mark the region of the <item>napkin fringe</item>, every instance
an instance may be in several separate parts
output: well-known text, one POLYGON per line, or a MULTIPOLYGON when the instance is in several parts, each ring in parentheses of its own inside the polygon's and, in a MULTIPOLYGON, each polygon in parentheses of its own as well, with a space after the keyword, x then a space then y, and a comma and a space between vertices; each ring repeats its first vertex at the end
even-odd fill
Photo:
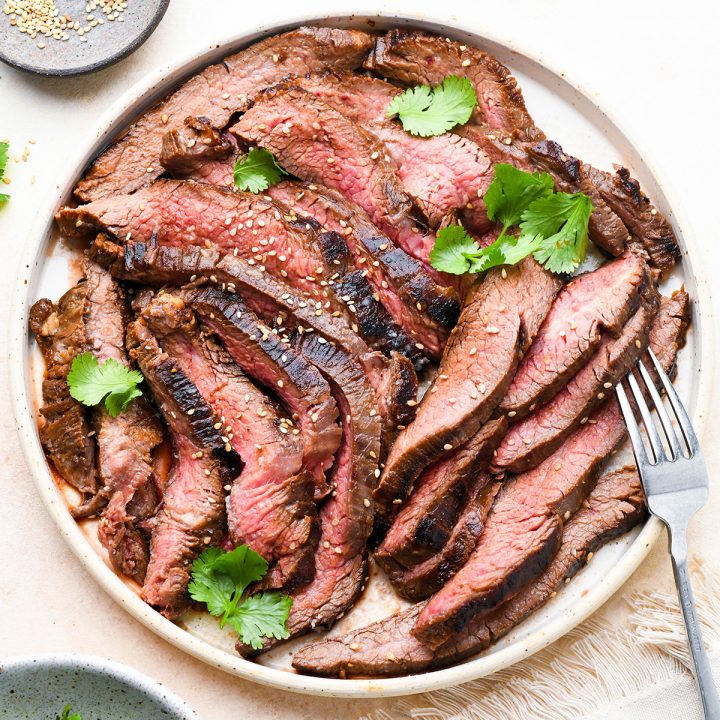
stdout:
MULTIPOLYGON (((548 648, 513 666, 485 678, 461 686, 403 699, 390 710, 379 710, 368 716, 366 720, 398 720, 409 717, 415 720, 507 720, 512 717, 527 720, 573 720, 598 713, 604 706, 614 705, 686 675, 690 666, 684 627, 676 594, 656 590, 633 594, 629 600, 631 611, 627 627, 615 628, 608 621, 591 619, 548 648)), ((699 616, 711 654, 720 652, 720 576, 707 570, 699 560, 693 560, 692 571, 699 616)))

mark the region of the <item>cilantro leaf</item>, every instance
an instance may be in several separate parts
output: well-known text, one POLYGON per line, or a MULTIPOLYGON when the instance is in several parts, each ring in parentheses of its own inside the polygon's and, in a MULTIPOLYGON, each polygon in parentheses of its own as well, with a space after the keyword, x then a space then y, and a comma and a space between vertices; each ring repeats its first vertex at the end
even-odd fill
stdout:
POLYGON ((144 381, 143 375, 138 370, 131 370, 114 359, 108 359, 101 365, 92 353, 87 352, 74 358, 67 380, 71 396, 86 406, 97 406, 105 398, 105 406, 109 414, 113 417, 124 411, 132 400, 142 394, 137 386, 144 381))
POLYGON ((79 713, 74 713, 70 714, 72 711, 71 705, 67 704, 64 708, 61 716, 56 716, 56 720, 83 720, 79 713))
POLYGON ((481 251, 476 241, 459 225, 448 225, 437 232, 434 246, 429 257, 432 266, 438 270, 454 274, 462 274, 469 271, 473 265, 473 260, 481 251))
POLYGON ((460 78, 454 75, 449 75, 438 85, 432 88, 426 85, 410 88, 393 99, 386 109, 386 116, 390 118, 397 115, 405 130, 411 134, 424 137, 442 135, 457 125, 467 123, 477 103, 477 97, 471 82, 466 78, 460 78))
POLYGON ((285 639, 289 637, 287 622, 292 604, 292 599, 288 596, 282 595, 276 592, 266 592, 252 595, 243 602, 228 619, 228 623, 237 631, 243 642, 255 649, 261 649, 263 645, 263 638, 285 639))
POLYGON ((522 215, 534 200, 552 195, 554 188, 553 178, 547 173, 527 173, 508 164, 499 163, 494 166, 494 177, 483 198, 489 219, 498 221, 503 225, 501 237, 511 225, 516 225, 521 221, 522 215))
MULTIPOLYGON (((9 157, 8 153, 9 149, 9 144, 6 142, 0 142, 0 181, 4 177, 4 173, 8 162, 9 157)), ((1 205, 8 201, 11 197, 7 194, 0 194, 0 205, 1 205)))
POLYGON ((271 152, 264 148, 251 148, 245 157, 239 157, 234 166, 234 183, 237 188, 244 191, 249 191, 256 194, 279 182, 282 176, 287 174, 277 163, 271 152))
POLYGON ((558 192, 549 197, 537 199, 523 214, 520 228, 522 235, 544 236, 543 244, 534 254, 535 258, 549 270, 556 273, 568 273, 574 271, 586 255, 588 242, 588 221, 593 208, 590 198, 582 193, 569 194, 558 192))

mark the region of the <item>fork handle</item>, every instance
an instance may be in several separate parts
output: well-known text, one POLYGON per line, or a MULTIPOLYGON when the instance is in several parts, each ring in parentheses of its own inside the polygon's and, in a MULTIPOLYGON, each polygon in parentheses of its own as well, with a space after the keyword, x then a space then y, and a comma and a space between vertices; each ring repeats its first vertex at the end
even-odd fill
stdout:
POLYGON ((698 685, 704 711, 705 720, 720 720, 720 698, 716 689, 697 616, 694 598, 690 582, 687 561, 687 548, 684 528, 681 532, 671 533, 671 554, 674 573, 694 667, 696 681, 698 685))

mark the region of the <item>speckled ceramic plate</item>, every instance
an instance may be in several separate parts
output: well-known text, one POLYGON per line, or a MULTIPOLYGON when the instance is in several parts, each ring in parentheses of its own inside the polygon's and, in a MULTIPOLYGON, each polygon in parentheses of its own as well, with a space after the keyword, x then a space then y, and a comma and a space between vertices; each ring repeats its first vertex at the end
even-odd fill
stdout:
MULTIPOLYGON (((308 639, 299 639, 267 654, 257 663, 244 660, 234 653, 232 636, 219 630, 216 622, 207 615, 189 613, 178 626, 166 620, 139 600, 136 589, 111 572, 91 524, 78 527, 67 512, 65 501, 49 471, 38 440, 36 402, 42 369, 26 330, 28 305, 40 296, 56 298, 69 287, 73 258, 62 245, 52 242, 54 210, 69 198, 71 189, 90 159, 144 108, 200 68, 267 35, 310 22, 378 30, 396 26, 427 29, 481 47, 507 63, 517 76, 534 119, 574 154, 603 168, 617 161, 629 167, 656 204, 672 221, 683 249, 683 263, 668 280, 664 289, 671 290, 684 283, 693 300, 693 326, 680 360, 679 390, 694 415, 696 426, 700 431, 710 397, 710 376, 700 370, 711 365, 708 358, 712 344, 706 281, 702 278, 685 220, 666 180, 657 177, 647 159, 651 149, 637 147, 579 85, 516 48, 497 42, 488 29, 408 17, 393 17, 379 13, 325 18, 301 17, 270 27, 248 28, 244 34, 218 40, 218 46, 203 54, 178 59, 159 69, 110 108, 86 147, 79 147, 58 192, 38 214, 39 221, 30 237, 31 245, 13 309, 10 351, 15 408, 20 439, 34 478, 51 513, 70 546, 101 585, 135 617, 177 647, 217 667, 250 680, 288 690, 320 695, 371 697, 410 694, 448 686, 490 674, 532 654, 564 634, 600 607, 628 578, 643 560, 659 535, 660 525, 655 520, 603 548, 588 566, 559 595, 489 650, 454 667, 409 677, 373 680, 346 680, 305 677, 291 671, 290 652, 308 639)), ((331 632, 343 632, 394 612, 402 606, 378 572, 374 572, 367 591, 355 608, 331 632)))
POLYGON ((178 697, 158 683, 129 667, 98 657, 63 654, 21 657, 0 660, 0 720, 55 720, 67 705, 87 720, 98 718, 105 720, 199 720, 198 716, 178 697))

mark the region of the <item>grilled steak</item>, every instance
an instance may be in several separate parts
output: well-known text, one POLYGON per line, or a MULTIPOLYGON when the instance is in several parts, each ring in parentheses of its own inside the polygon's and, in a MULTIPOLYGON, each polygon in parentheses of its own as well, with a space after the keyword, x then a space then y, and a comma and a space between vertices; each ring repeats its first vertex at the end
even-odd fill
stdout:
POLYGON ((492 168, 489 157, 472 141, 453 134, 446 134, 424 138, 411 135, 402 129, 399 123, 388 119, 386 115, 387 106, 401 90, 395 86, 377 79, 350 73, 323 73, 287 81, 306 90, 319 100, 365 129, 381 143, 394 166, 404 189, 413 200, 431 226, 436 229, 460 215, 468 227, 481 234, 491 227, 481 199, 492 180, 492 168))
MULTIPOLYGON (((314 580, 295 595, 288 623, 289 634, 292 638, 316 628, 330 626, 349 609, 364 588, 366 580, 366 544, 372 525, 372 494, 380 449, 380 424, 375 412, 376 398, 359 365, 342 350, 314 335, 296 334, 292 342, 301 353, 318 367, 331 385, 343 418, 343 440, 333 468, 331 481, 334 489, 332 495, 321 509, 321 535, 315 560, 316 572, 314 580)), ((257 652, 239 643, 238 650, 245 655, 253 655, 257 652)), ((265 649, 278 643, 269 640, 265 649)))
POLYGON ((70 396, 66 378, 74 358, 87 350, 84 323, 85 304, 87 291, 85 284, 81 282, 65 293, 56 305, 47 299, 38 300, 30 309, 29 324, 45 361, 46 369, 42 387, 43 403, 40 412, 44 419, 40 432, 40 438, 46 453, 62 478, 84 494, 94 495, 98 489, 95 470, 95 444, 91 436, 91 428, 85 408, 70 396))
MULTIPOLYGON (((562 531, 562 522, 576 511, 591 488, 602 464, 627 436, 617 400, 611 398, 593 413, 586 424, 574 432, 556 452, 535 468, 514 478, 503 487, 494 505, 481 538, 466 565, 432 598, 419 615, 414 634, 424 643, 436 648, 455 632, 463 630, 478 612, 487 612, 514 595, 536 577, 550 562, 562 531)), ((673 367, 677 346, 683 342, 685 325, 682 320, 683 295, 677 295, 672 299, 663 298, 650 335, 650 345, 666 369, 673 367)))
POLYGON ((214 287, 204 287, 185 291, 182 295, 188 304, 200 317, 204 325, 219 337, 229 354, 245 373, 279 397, 299 427, 304 449, 304 466, 315 478, 317 494, 323 496, 327 491, 323 472, 332 465, 333 455, 340 445, 341 431, 337 424, 338 410, 327 383, 314 366, 285 344, 252 312, 238 295, 232 295, 214 287))
POLYGON ((163 169, 159 162, 164 135, 171 129, 182 129, 184 120, 191 116, 207 117, 211 128, 222 129, 236 111, 244 111, 254 96, 265 87, 285 78, 328 69, 353 70, 361 64, 372 44, 372 37, 360 31, 312 27, 304 27, 265 39, 194 76, 162 102, 147 112, 128 129, 122 137, 96 160, 76 188, 75 193, 84 202, 120 193, 129 193, 148 185, 160 175, 163 169))
POLYGON ((469 491, 464 508, 444 545, 435 553, 422 562, 408 569, 396 564, 387 563, 386 572, 396 592, 402 597, 416 602, 427 598, 440 590, 465 563, 473 551, 484 528, 486 520, 501 484, 489 482, 487 475, 481 472, 469 491))
POLYGON ((303 180, 324 185, 338 191, 364 209, 374 224, 409 254, 425 263, 429 272, 433 272, 429 265, 429 254, 434 242, 434 236, 419 229, 412 217, 413 203, 403 188, 392 163, 384 157, 382 145, 370 134, 299 87, 293 87, 263 96, 230 130, 246 142, 259 145, 271 151, 283 168, 303 180))
POLYGON ((426 467, 467 442, 490 416, 510 383, 520 355, 534 336, 557 291, 558 282, 530 258, 514 267, 492 270, 471 290, 458 323, 451 336, 436 376, 418 409, 416 420, 399 435, 391 451, 375 494, 377 504, 376 521, 379 536, 387 528, 397 507, 405 498, 416 479, 426 467))
POLYGON ((142 317, 166 352, 194 385, 224 424, 222 435, 243 460, 244 467, 232 486, 227 503, 230 538, 235 545, 246 544, 265 558, 272 567, 272 586, 290 589, 295 585, 308 582, 314 573, 314 546, 317 539, 317 511, 313 501, 314 485, 311 475, 302 471, 303 451, 302 439, 293 433, 293 424, 273 402, 255 387, 223 350, 210 339, 201 337, 194 315, 176 295, 161 293, 144 308, 142 317))
POLYGON ((150 548, 150 559, 142 591, 143 599, 160 610, 166 617, 175 618, 189 605, 187 590, 192 562, 206 546, 219 544, 225 518, 224 485, 232 481, 240 469, 240 459, 232 448, 227 448, 219 430, 214 429, 218 420, 197 389, 179 369, 174 360, 161 350, 156 340, 141 320, 136 320, 129 326, 127 340, 130 355, 138 364, 169 427, 174 453, 174 462, 164 495, 162 507, 155 519, 150 548))
POLYGON ((502 409, 511 417, 521 417, 552 397, 587 361, 597 349, 605 332, 617 336, 627 320, 637 307, 642 288, 652 281, 644 262, 634 253, 626 253, 623 257, 601 267, 596 271, 579 276, 565 286, 550 310, 533 344, 524 358, 501 404, 502 409))
MULTIPOLYGON (((412 494, 400 511, 375 554, 375 559, 388 573, 398 565, 410 568, 426 560, 444 547, 467 500, 469 491, 479 478, 482 468, 486 467, 507 428, 507 422, 502 418, 488 422, 466 444, 450 455, 431 466, 419 476, 412 494)), ((484 475, 485 484, 490 483, 490 476, 484 475)))
POLYGON ((498 449, 493 463, 496 468, 516 473, 521 472, 537 465, 559 447, 570 432, 588 419, 593 409, 599 405, 614 385, 627 374, 648 344, 649 332, 658 308, 659 298, 654 284, 650 283, 643 288, 641 306, 630 319, 618 338, 605 336, 594 356, 551 400, 515 425, 503 440, 498 449))
POLYGON ((593 552, 610 540, 624 533, 640 522, 646 515, 639 479, 634 469, 624 469, 607 474, 601 479, 582 507, 566 524, 560 549, 546 570, 530 585, 490 614, 475 619, 466 630, 434 650, 419 642, 410 632, 425 604, 420 604, 344 636, 322 640, 306 646, 293 656, 293 666, 300 672, 328 677, 389 676, 421 672, 447 666, 481 651, 500 638, 555 595, 557 590, 580 570, 593 552))
MULTIPOLYGON (((97 466, 101 488, 84 510, 85 514, 97 514, 107 503, 98 526, 98 539, 108 551, 114 569, 142 584, 147 566, 149 553, 147 541, 139 526, 155 514, 159 499, 153 471, 152 450, 163 441, 163 431, 146 399, 141 397, 134 400, 125 411, 116 417, 111 417, 102 404, 92 409, 92 418, 97 440, 97 466)), ((101 363, 110 359, 128 365, 125 349, 125 294, 108 272, 91 261, 85 264, 86 292, 84 319, 87 347, 101 363)))

